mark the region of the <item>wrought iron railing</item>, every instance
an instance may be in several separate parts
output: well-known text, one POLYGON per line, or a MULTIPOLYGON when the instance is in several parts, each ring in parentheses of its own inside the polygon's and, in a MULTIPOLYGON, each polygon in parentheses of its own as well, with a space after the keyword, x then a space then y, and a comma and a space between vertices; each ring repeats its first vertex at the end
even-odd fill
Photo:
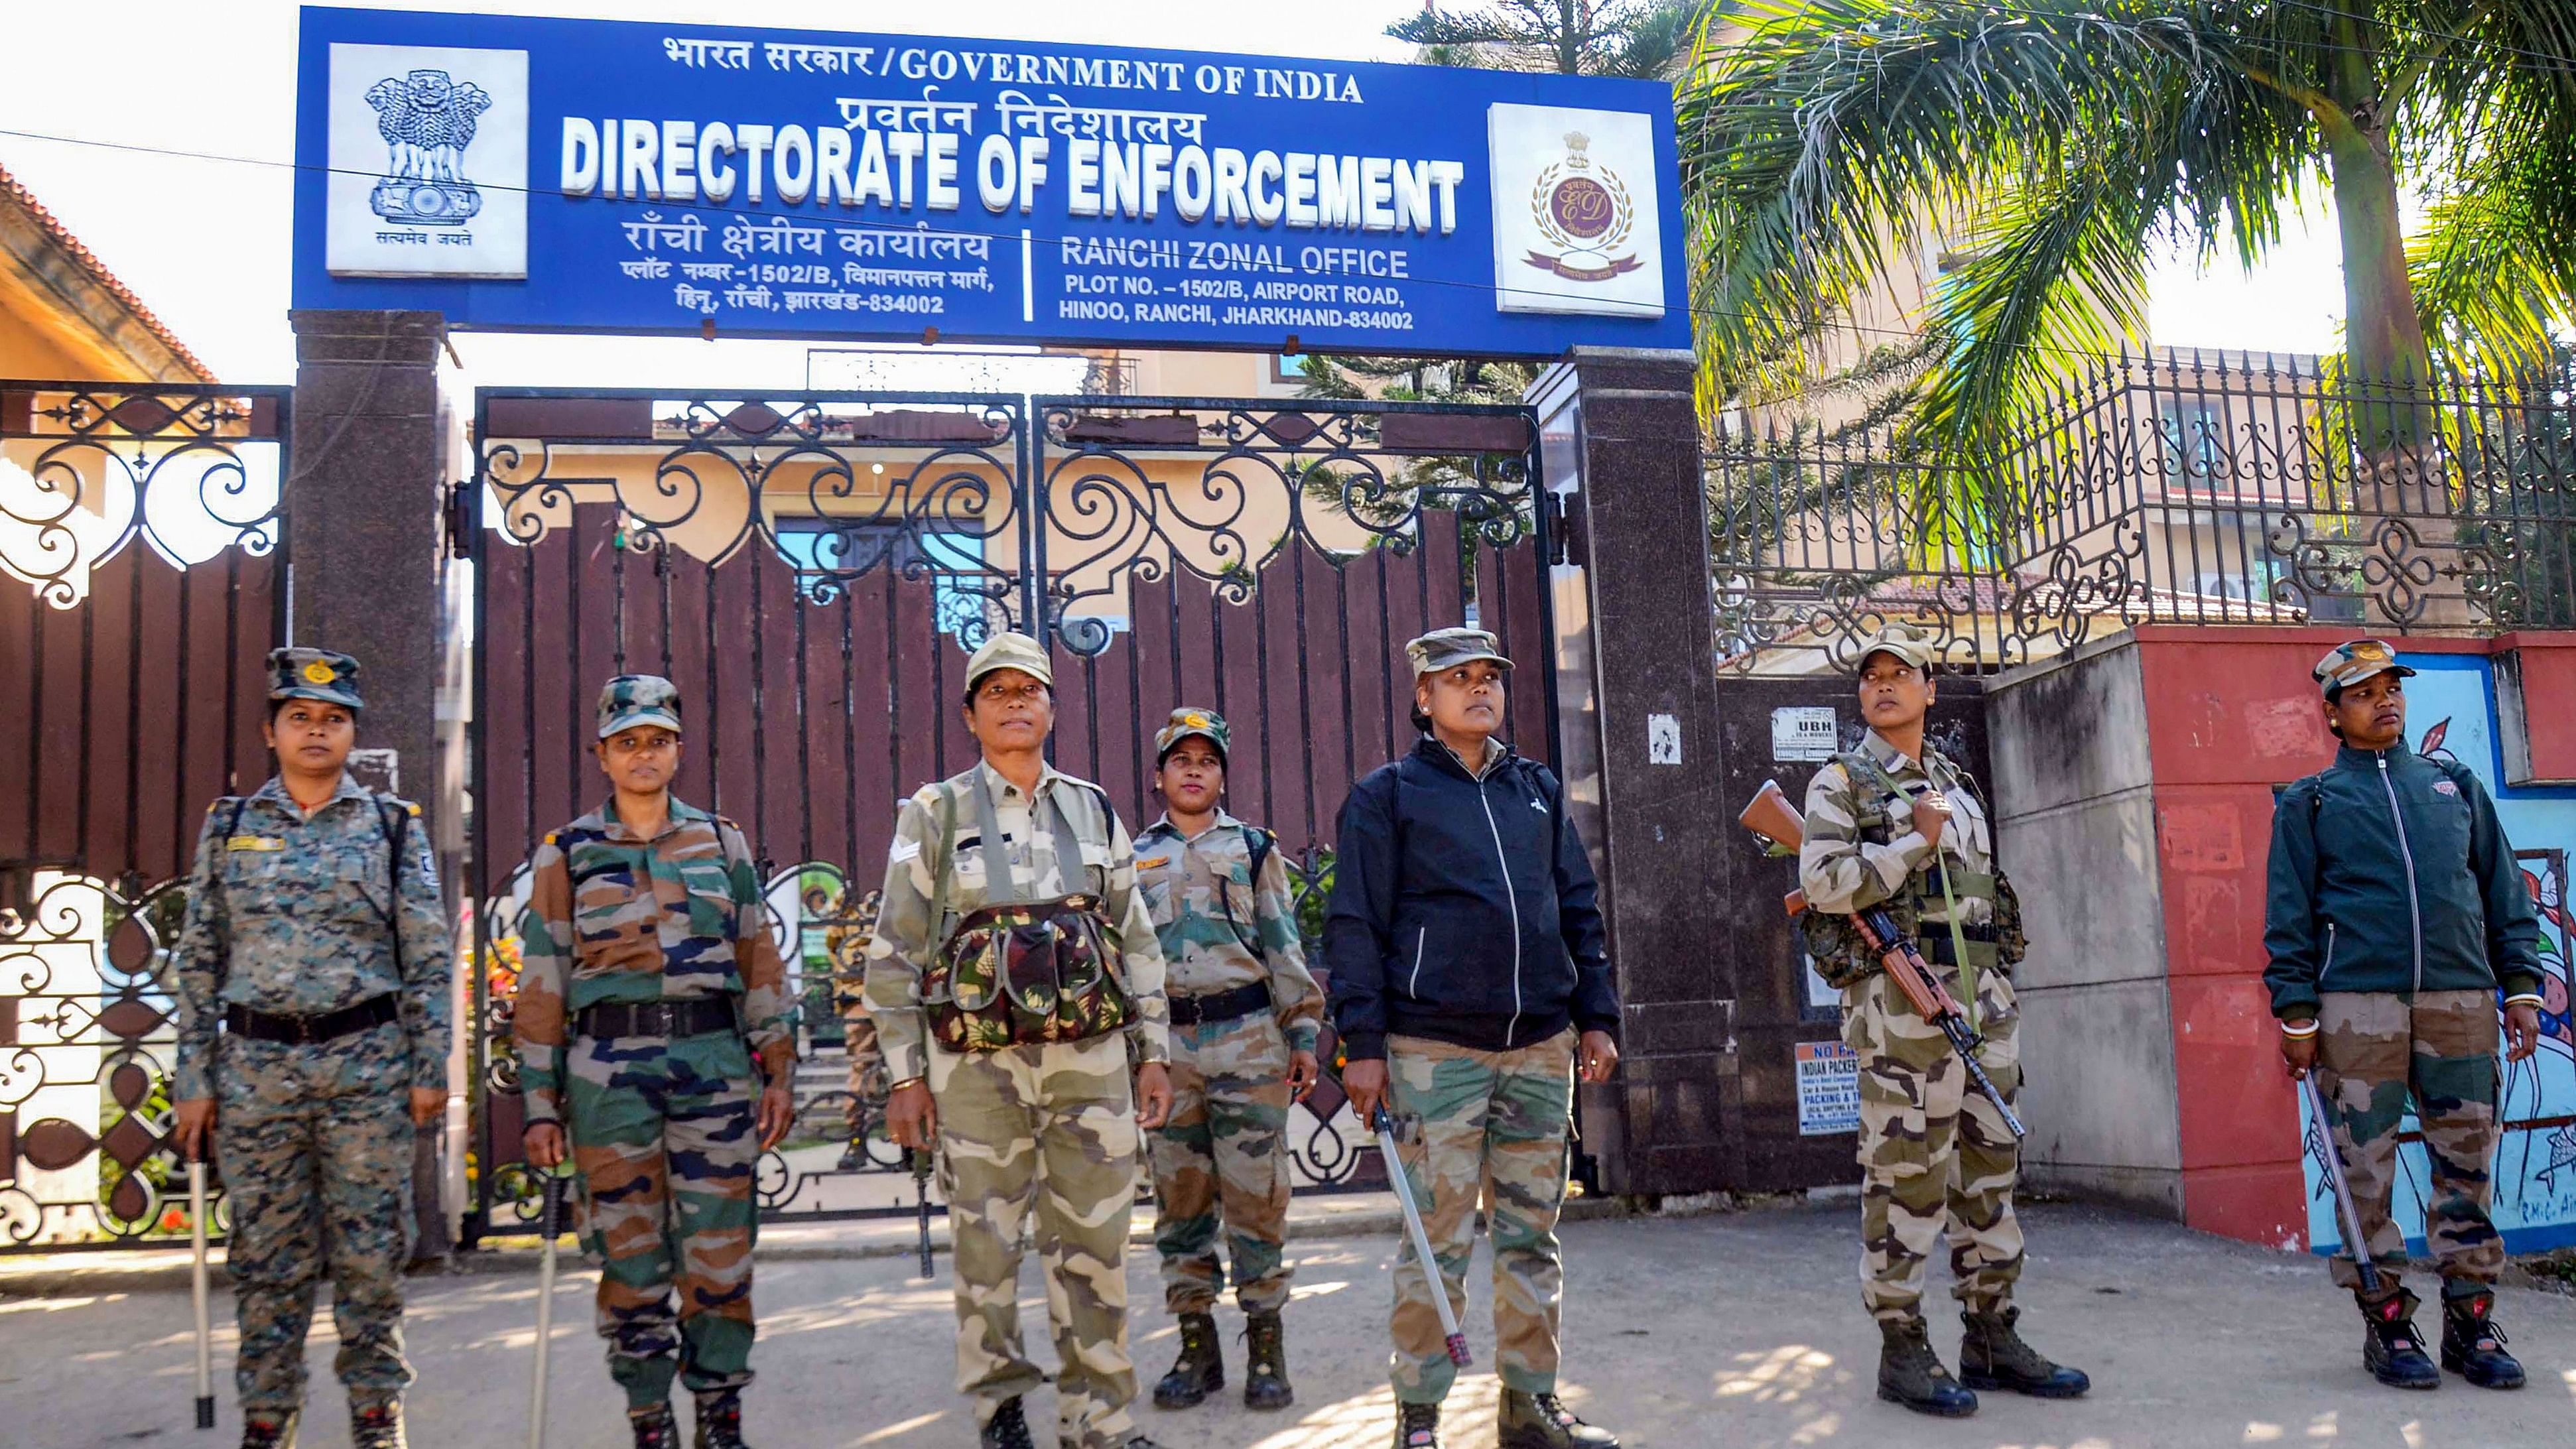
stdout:
POLYGON ((1985 671, 2025 663, 2132 625, 2344 622, 2375 629, 2484 631, 2576 625, 2576 365, 2516 380, 2444 378, 2430 383, 2363 383, 2306 358, 2169 353, 2103 364, 2056 402, 2043 426, 1961 463, 1888 424, 1778 417, 1750 426, 1739 416, 1705 450, 1721 657, 1742 671, 1798 672, 1847 663, 1854 642, 1889 621, 1912 621, 1935 635, 1948 665, 1985 671))

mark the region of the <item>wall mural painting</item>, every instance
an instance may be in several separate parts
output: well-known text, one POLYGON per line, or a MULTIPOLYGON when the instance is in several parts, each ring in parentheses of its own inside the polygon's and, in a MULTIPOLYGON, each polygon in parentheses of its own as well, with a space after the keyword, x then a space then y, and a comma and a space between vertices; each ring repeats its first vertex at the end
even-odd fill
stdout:
MULTIPOLYGON (((2407 684, 2410 741, 2420 753, 2466 764, 2492 793, 2540 919, 2543 1006, 2541 1050, 2525 1063, 2499 1063, 2501 1131, 2495 1164, 2494 1219, 2513 1252, 2537 1252, 2576 1243, 2576 991, 2571 991, 2571 960, 2576 960, 2576 920, 2568 901, 2569 853, 2576 845, 2576 788, 2560 786, 2509 787, 2504 783, 2492 665, 2482 657, 2417 655, 2410 660, 2421 672, 2407 684)), ((2414 1253, 2423 1253, 2424 1201, 2430 1177, 2411 1114, 2405 1126, 2394 1212, 2414 1253)), ((2304 1172, 2308 1186, 2309 1242, 2320 1253, 2339 1249, 2341 1236, 2322 1171, 2324 1144, 2314 1121, 2304 1121, 2304 1172)))

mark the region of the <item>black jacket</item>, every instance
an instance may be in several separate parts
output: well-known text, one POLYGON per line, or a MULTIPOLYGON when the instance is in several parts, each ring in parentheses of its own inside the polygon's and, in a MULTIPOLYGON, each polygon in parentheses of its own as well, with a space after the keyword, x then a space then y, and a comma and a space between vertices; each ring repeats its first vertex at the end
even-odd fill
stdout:
POLYGON ((1619 1007, 1606 953, 1595 877, 1582 841, 1564 809, 1560 784, 1546 767, 1507 752, 1479 781, 1437 740, 1426 736, 1409 755, 1376 770, 1356 784, 1339 815, 1335 877, 1323 942, 1335 1023, 1352 1059, 1383 1059, 1387 1034, 1419 1036, 1490 1052, 1527 1046, 1567 1029, 1618 1031, 1619 1007))
POLYGON ((2418 754, 2401 745, 2381 753, 2342 746, 2331 768, 2288 785, 2277 802, 2268 873, 2265 976, 2277 1017, 2314 1017, 2321 992, 2411 992, 2473 989, 2536 990, 2540 975, 2537 920, 2523 876, 2486 789, 2467 767, 2418 754))

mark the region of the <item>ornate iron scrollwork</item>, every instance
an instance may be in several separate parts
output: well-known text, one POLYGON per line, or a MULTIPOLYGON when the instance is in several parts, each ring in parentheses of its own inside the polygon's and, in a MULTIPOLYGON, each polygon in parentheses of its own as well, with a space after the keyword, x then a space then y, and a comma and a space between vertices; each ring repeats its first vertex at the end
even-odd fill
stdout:
POLYGON ((1873 425, 1833 432, 1805 422, 1762 436, 1721 436, 1706 447, 1720 655, 1739 670, 1845 663, 1853 638, 1897 617, 1932 631, 1950 664, 1995 669, 2066 650, 2110 630, 2142 623, 2276 623, 2328 618, 2399 629, 2567 627, 2576 615, 2576 425, 2570 422, 2576 372, 2501 380, 2456 379, 2396 389, 2357 385, 2331 371, 2265 359, 2168 354, 2107 365, 2041 410, 2047 422, 1983 460, 1930 463, 1904 434, 1873 425))
POLYGON ((279 542, 284 390, 189 386, 0 382, 0 569, 28 584, 50 606, 69 610, 86 598, 90 573, 140 538, 175 566, 183 568, 236 548, 251 554, 268 554, 279 542))
MULTIPOLYGON (((0 1053, 0 1130, 10 1136, 0 1159, 0 1250, 130 1243, 186 1236, 186 1199, 169 1090, 176 1063, 177 1026, 166 970, 185 910, 185 881, 169 881, 130 893, 70 874, 44 875, 32 898, 0 910, 0 1008, 15 1021, 14 1042, 0 1053)), ((210 1233, 224 1228, 219 1199, 210 1199, 210 1233)))

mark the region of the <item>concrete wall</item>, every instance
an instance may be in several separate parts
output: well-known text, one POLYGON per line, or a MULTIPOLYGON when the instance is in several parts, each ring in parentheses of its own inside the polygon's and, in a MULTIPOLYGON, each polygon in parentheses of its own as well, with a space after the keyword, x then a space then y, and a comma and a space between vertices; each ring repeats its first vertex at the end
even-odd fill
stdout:
POLYGON ((2133 636, 2123 636, 1999 676, 1985 692, 1999 856, 2023 900, 2031 953, 2019 969, 2027 1176, 2033 1184, 2125 1201, 2168 1217, 2185 1216, 2175 1039, 2169 1016, 2163 898, 2156 862, 2156 797, 2149 749, 2141 652, 2133 636))
MULTIPOLYGON (((2209 1232, 2279 1247, 2331 1242, 2336 1234, 2301 1155, 2301 1118, 2280 1067, 2277 1032, 2261 977, 2265 879, 2275 788, 2331 763, 2310 668, 2348 629, 2147 627, 1996 678, 1987 691, 2000 855, 2024 899, 2032 950, 2020 973, 2031 1182, 2131 1202, 2209 1232)), ((2566 912, 2567 863, 2576 834, 2576 760, 2562 722, 2576 695, 2576 636, 2399 638, 2398 649, 2423 672, 2410 683, 2409 745, 2461 760, 2488 782, 2544 919, 2544 1051, 2533 1063, 2510 1070, 2498 1164, 2497 1222, 2517 1249, 2576 1242, 2576 1184, 2560 1187, 2553 1166, 2576 1154, 2576 1029, 2565 962, 2576 955, 2576 920, 2566 912)), ((2402 1187, 2396 1214, 2413 1235, 2422 1209, 2402 1187)))

